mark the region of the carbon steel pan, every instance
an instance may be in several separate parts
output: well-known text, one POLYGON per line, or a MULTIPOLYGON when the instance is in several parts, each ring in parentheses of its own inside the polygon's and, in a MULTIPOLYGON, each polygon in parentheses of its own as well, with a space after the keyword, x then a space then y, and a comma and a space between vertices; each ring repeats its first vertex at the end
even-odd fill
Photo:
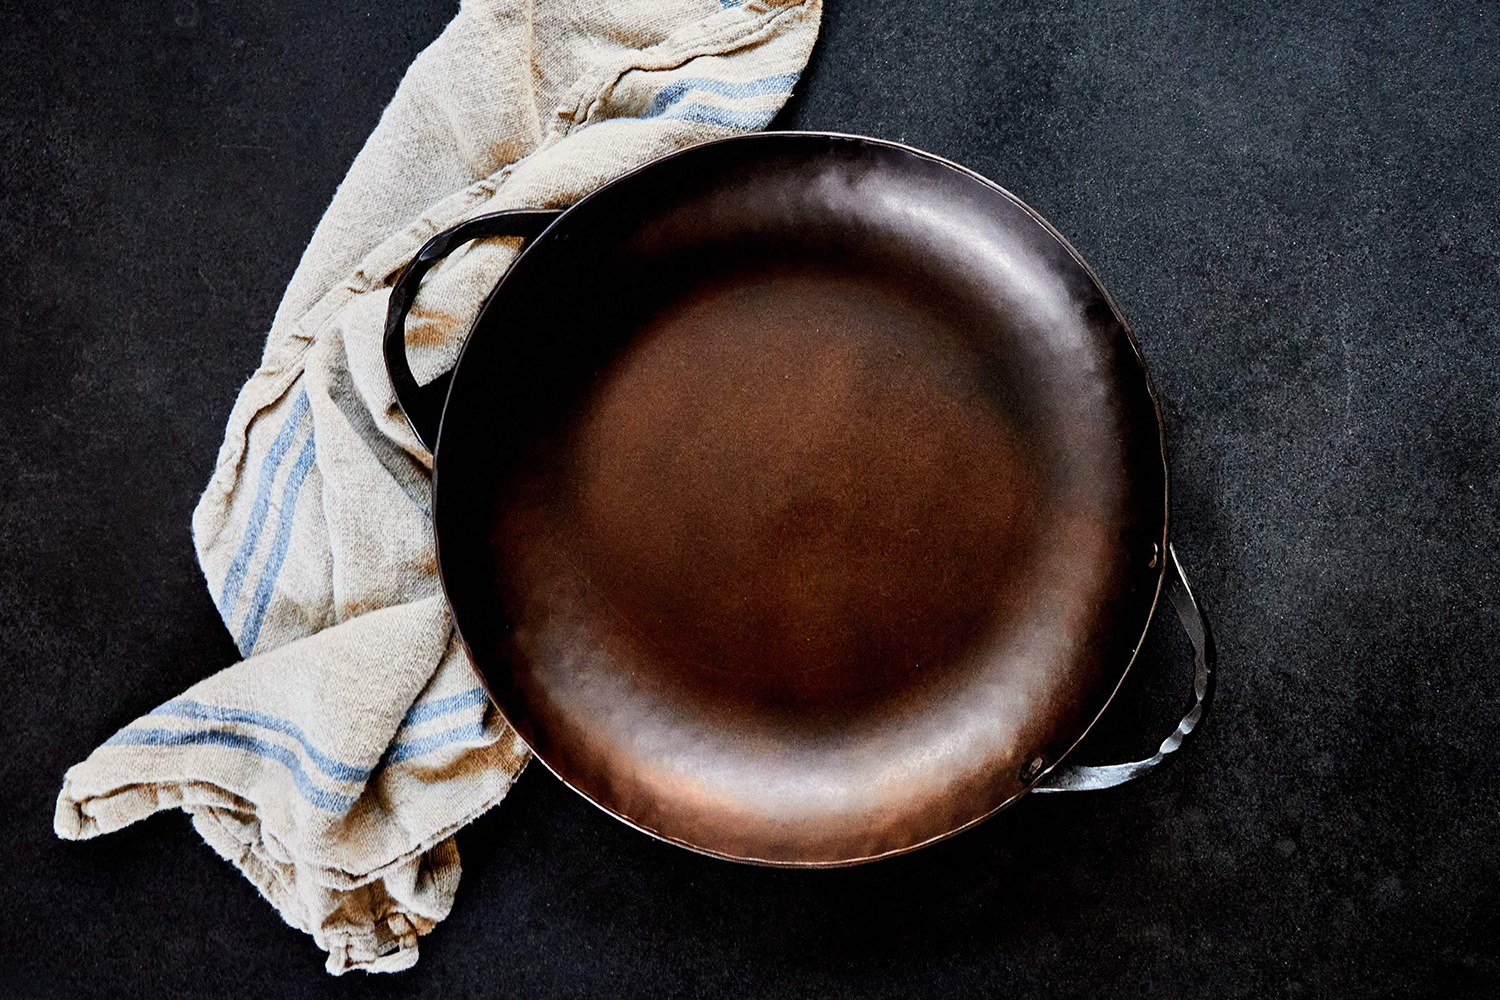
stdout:
POLYGON ((628 823, 672 842, 727 858, 797 866, 847 865, 905 851, 966 828, 1014 801, 1081 738, 1117 689, 1149 624, 1165 565, 1167 484, 1160 416, 1135 341, 1108 295, 1075 251, 1039 216, 998 186, 949 162, 892 143, 838 136, 768 133, 699 146, 657 161, 604 187, 564 213, 529 246, 492 294, 453 374, 437 449, 436 529, 442 578, 462 637, 497 706, 546 765, 575 790, 628 823))

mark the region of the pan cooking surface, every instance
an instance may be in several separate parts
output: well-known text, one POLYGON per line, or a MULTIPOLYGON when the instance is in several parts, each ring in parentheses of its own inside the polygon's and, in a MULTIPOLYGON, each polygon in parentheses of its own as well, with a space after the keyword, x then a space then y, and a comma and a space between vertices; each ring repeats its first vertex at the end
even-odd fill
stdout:
POLYGON ((648 831, 718 855, 783 864, 843 864, 910 848, 975 822, 1022 794, 1027 761, 1057 762, 1098 715, 1125 672, 1153 608, 1165 539, 1165 477, 1157 413, 1132 340, 1095 280, 1062 241, 1005 192, 940 160, 870 140, 771 135, 693 149, 616 182, 567 213, 516 265, 487 305, 455 376, 438 453, 440 560, 460 631, 499 706, 548 766, 598 804, 648 831))

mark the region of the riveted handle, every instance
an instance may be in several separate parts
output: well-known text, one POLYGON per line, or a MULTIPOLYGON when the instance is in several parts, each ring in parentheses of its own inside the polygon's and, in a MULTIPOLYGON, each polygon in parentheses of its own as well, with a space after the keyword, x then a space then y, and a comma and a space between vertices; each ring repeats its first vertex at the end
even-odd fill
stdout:
POLYGON ((561 214, 563 210, 522 209, 485 214, 462 222, 429 239, 401 272, 391 291, 383 342, 383 351, 389 380, 406 419, 427 449, 435 452, 442 415, 452 374, 446 373, 426 385, 419 385, 412 374, 406 352, 405 321, 423 277, 429 269, 463 243, 479 238, 496 237, 532 238, 540 234, 561 214))
POLYGON ((1108 765, 1079 765, 1061 764, 1045 774, 1031 791, 1036 793, 1099 790, 1123 784, 1141 777, 1179 749, 1201 722, 1211 703, 1217 672, 1217 651, 1208 622, 1192 592, 1174 548, 1168 545, 1168 573, 1164 589, 1194 647, 1196 666, 1193 703, 1174 731, 1151 757, 1138 761, 1108 765))

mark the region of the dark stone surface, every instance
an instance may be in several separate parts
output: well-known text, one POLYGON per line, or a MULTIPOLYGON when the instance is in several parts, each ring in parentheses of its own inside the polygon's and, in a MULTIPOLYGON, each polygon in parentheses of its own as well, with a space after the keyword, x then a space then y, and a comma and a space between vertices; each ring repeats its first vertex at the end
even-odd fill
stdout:
MULTIPOLYGON (((1088 797, 1037 798, 944 845, 862 869, 797 874, 729 865, 655 843, 600 814, 535 768, 502 806, 460 836, 466 873, 454 915, 425 942, 418 970, 395 977, 328 979, 313 942, 291 929, 173 813, 85 844, 55 841, 50 811, 63 771, 133 717, 235 658, 192 558, 188 521, 237 388, 254 367, 277 300, 322 209, 410 59, 450 16, 452 4, 178 3, 13 5, 0 49, 0 247, 9 273, 0 374, 0 696, 4 703, 0 992, 7 996, 354 995, 878 997, 1095 996, 1483 995, 1500 974, 1493 917, 1500 866, 1497 724, 1500 246, 1500 30, 1496 13, 1469 2, 1386 5, 834 3, 802 90, 777 124, 894 137, 965 163, 1017 191, 1073 240, 1132 317, 1164 399, 1173 453, 1177 542, 1214 614, 1225 668, 1214 717, 1186 758, 1136 787, 1088 797)), ((1183 698, 1187 660, 1177 639, 1159 641, 1093 756, 1149 747, 1183 698)))

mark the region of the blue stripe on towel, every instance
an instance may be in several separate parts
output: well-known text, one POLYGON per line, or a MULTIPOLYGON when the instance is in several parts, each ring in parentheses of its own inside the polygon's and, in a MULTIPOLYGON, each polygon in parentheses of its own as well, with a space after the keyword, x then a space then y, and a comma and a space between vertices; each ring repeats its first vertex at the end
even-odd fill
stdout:
POLYGON ((334 759, 321 752, 307 737, 301 728, 289 720, 265 713, 244 709, 227 708, 185 699, 174 699, 153 710, 150 715, 177 717, 219 722, 231 722, 257 726, 295 739, 302 747, 311 761, 326 775, 339 781, 364 782, 374 769, 357 767, 334 759))
POLYGON ((414 705, 403 718, 400 728, 406 728, 483 703, 486 698, 484 688, 476 687, 466 692, 414 705))
POLYGON ((394 743, 387 752, 383 761, 383 765, 393 764, 426 754, 443 747, 462 742, 483 739, 486 735, 482 722, 473 722, 425 737, 409 741, 394 743))
POLYGON ((175 746, 212 745, 247 751, 277 762, 287 767, 299 792, 313 806, 326 811, 344 813, 357 801, 357 797, 329 792, 315 785, 303 770, 295 754, 284 747, 230 731, 217 729, 199 730, 182 730, 139 728, 127 728, 117 733, 106 742, 105 746, 175 746))
MULTIPOLYGON (((707 77, 681 79, 668 84, 659 91, 646 111, 638 117, 646 119, 664 116, 681 119, 681 114, 669 113, 686 94, 695 91, 711 93, 732 99, 770 95, 785 96, 800 77, 800 71, 770 76, 750 81, 737 82, 707 77)), ((766 122, 775 115, 774 109, 767 109, 764 113, 766 122)))
POLYGON ((777 109, 771 108, 742 111, 695 103, 681 108, 674 107, 670 113, 661 116, 663 120, 678 120, 738 129, 755 130, 764 128, 774 117, 777 109))
POLYGON ((299 423, 309 408, 309 400, 305 389, 296 398, 271 448, 262 461, 256 493, 244 536, 227 573, 218 603, 221 616, 228 626, 251 559, 255 550, 269 510, 270 490, 282 462, 294 439, 299 423))
POLYGON ((271 551, 262 570, 245 627, 238 643, 243 656, 248 656, 253 652, 274 587, 286 556, 292 530, 297 500, 302 486, 315 460, 314 438, 310 435, 284 485, 278 526, 271 551))

